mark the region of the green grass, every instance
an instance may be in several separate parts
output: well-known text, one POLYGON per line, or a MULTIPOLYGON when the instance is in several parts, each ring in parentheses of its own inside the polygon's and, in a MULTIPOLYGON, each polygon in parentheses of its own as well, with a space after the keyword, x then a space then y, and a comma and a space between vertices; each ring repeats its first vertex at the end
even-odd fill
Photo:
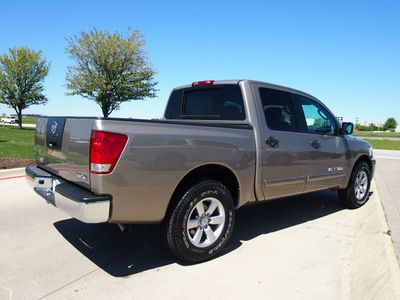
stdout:
POLYGON ((363 139, 366 141, 370 143, 374 149, 397 150, 400 150, 400 141, 385 140, 369 139, 363 139))
POLYGON ((370 137, 379 137, 390 138, 390 137, 397 138, 395 137, 399 138, 400 137, 400 133, 393 132, 395 133, 389 132, 380 132, 362 131, 355 131, 351 134, 355 136, 370 137))
POLYGON ((22 118, 22 123, 25 124, 37 124, 37 118, 33 119, 29 118, 22 118))
POLYGON ((28 158, 35 158, 34 149, 34 142, 35 128, 25 128, 21 131, 18 127, 10 126, 0 126, 0 157, 5 157, 28 158))

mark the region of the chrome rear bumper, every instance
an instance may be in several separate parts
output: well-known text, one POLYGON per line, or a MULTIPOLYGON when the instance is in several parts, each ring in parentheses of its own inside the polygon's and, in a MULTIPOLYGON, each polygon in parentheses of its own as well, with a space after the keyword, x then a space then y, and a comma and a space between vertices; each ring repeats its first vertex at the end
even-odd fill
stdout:
POLYGON ((111 202, 112 197, 109 195, 96 195, 81 187, 64 180, 36 167, 27 167, 25 170, 25 175, 28 183, 34 190, 38 194, 46 200, 47 202, 52 204, 72 217, 86 223, 96 223, 107 222, 109 218, 111 202))

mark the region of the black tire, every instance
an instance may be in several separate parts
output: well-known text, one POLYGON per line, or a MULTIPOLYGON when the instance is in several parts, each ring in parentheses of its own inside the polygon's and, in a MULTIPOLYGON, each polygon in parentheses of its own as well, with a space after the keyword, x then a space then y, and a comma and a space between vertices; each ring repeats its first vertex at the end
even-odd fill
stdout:
POLYGON ((230 237, 234 226, 235 216, 234 204, 229 190, 222 183, 212 180, 204 180, 186 188, 186 191, 177 204, 170 212, 165 223, 165 231, 167 246, 172 253, 179 258, 187 262, 196 263, 207 260, 215 256, 224 248, 230 237))
POLYGON ((348 208, 353 209, 358 208, 362 206, 368 201, 369 197, 369 193, 371 178, 370 169, 367 163, 363 162, 359 162, 355 167, 352 172, 349 183, 347 188, 342 190, 338 190, 339 198, 344 206, 348 208))

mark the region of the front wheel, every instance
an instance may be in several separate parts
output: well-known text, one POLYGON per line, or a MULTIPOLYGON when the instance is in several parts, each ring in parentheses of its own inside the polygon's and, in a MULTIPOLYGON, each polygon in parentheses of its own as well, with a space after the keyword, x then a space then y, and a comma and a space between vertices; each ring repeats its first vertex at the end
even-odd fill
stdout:
POLYGON ((339 198, 345 207, 352 209, 360 207, 366 203, 369 198, 369 193, 371 178, 370 170, 368 164, 364 162, 359 162, 355 167, 351 175, 349 183, 347 188, 342 190, 338 190, 339 198))
POLYGON ((229 190, 222 184, 213 180, 204 180, 188 188, 186 193, 182 196, 178 203, 167 217, 165 225, 165 231, 167 244, 171 252, 179 258, 185 261, 195 263, 207 260, 218 254, 224 247, 230 238, 234 224, 234 204, 229 190))

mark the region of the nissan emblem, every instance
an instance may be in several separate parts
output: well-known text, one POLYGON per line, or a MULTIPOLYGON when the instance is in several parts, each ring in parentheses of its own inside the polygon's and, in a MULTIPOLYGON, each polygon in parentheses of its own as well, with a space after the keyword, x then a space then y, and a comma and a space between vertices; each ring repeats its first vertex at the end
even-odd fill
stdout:
POLYGON ((56 121, 55 120, 52 124, 51 129, 52 134, 55 134, 57 130, 57 127, 58 125, 56 121))

